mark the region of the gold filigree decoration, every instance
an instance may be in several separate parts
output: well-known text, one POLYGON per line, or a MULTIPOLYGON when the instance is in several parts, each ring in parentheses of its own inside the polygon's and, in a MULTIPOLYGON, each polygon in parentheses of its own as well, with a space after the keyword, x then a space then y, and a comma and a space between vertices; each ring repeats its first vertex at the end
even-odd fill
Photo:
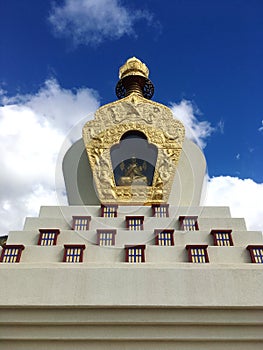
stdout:
POLYGON ((148 78, 149 74, 149 70, 145 64, 135 57, 131 57, 133 58, 128 59, 124 65, 119 69, 119 78, 123 78, 122 79, 129 75, 137 75, 142 76, 146 78, 148 78))
POLYGON ((180 155, 184 138, 184 128, 181 122, 174 119, 170 109, 162 105, 155 102, 149 101, 135 94, 132 94, 121 100, 102 107, 96 112, 94 120, 86 123, 83 129, 83 138, 91 166, 99 198, 102 203, 110 203, 115 202, 125 204, 141 204, 162 203, 167 202, 170 192, 176 168, 180 155), (110 148, 114 145, 119 143, 124 132, 135 130, 144 133, 149 143, 154 144, 158 150, 158 155, 156 163, 152 186, 116 186, 113 173, 110 154, 110 148))

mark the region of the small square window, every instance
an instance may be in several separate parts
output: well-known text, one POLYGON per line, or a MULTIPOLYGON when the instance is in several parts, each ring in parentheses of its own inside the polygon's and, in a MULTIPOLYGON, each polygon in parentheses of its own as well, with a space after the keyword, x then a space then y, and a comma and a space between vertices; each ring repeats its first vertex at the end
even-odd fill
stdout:
POLYGON ((64 245, 64 253, 63 262, 74 263, 78 263, 83 261, 83 252, 85 248, 85 245, 64 245))
POLYGON ((187 245, 186 248, 188 252, 188 256, 189 262, 196 263, 207 263, 209 262, 207 250, 208 245, 187 245))
POLYGON ((211 233, 213 235, 214 243, 215 246, 233 246, 233 242, 231 232, 233 231, 231 230, 212 230, 211 233))
POLYGON ((60 230, 58 229, 39 229, 40 234, 39 236, 38 245, 45 246, 49 246, 56 245, 57 241, 57 237, 60 232, 60 230))
POLYGON ((101 205, 101 217, 117 217, 117 213, 118 205, 101 205))
POLYGON ((91 218, 90 216, 73 216, 73 222, 72 229, 75 230, 80 231, 85 230, 89 230, 89 225, 91 218))
POLYGON ((4 245, 2 249, 1 257, 0 258, 0 262, 5 263, 17 263, 19 262, 21 257, 22 251, 25 248, 24 245, 4 245))
POLYGON ((133 246, 125 246, 126 254, 126 262, 131 263, 140 263, 145 262, 145 245, 137 245, 133 246))
POLYGON ((163 246, 173 246, 174 244, 174 238, 173 236, 174 230, 165 229, 163 230, 155 229, 154 234, 155 232, 155 234, 156 245, 163 246))
POLYGON ((198 223, 197 221, 198 217, 196 216, 180 216, 179 219, 180 226, 180 230, 189 231, 194 231, 199 230, 198 223))
POLYGON ((108 229, 110 230, 104 229, 106 230, 97 230, 97 241, 98 245, 103 246, 111 246, 115 245, 115 238, 116 230, 114 230, 108 229))
POLYGON ((249 251, 252 263, 256 263, 261 264, 263 263, 263 245, 250 245, 246 247, 249 251))
POLYGON ((153 216, 156 217, 169 217, 169 204, 153 204, 152 207, 153 216))
POLYGON ((129 230, 133 230, 137 231, 139 230, 143 230, 143 226, 144 216, 126 216, 126 226, 129 230))

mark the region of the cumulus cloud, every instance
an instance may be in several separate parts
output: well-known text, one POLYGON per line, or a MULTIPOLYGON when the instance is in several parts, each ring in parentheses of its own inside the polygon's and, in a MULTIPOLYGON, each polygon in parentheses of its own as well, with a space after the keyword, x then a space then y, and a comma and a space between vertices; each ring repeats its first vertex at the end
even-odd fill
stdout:
MULTIPOLYGON (((11 97, 2 96, 2 105, 0 109, 0 150, 1 154, 0 163, 0 235, 5 235, 9 230, 21 229, 23 220, 27 216, 36 216, 41 205, 57 204, 57 195, 55 187, 55 173, 57 156, 69 130, 74 129, 75 134, 70 134, 69 144, 81 136, 81 130, 83 123, 91 117, 100 104, 94 91, 86 88, 71 90, 63 89, 56 80, 52 79, 46 81, 43 87, 34 95, 18 95, 11 97)), ((63 191, 62 180, 58 185, 58 191, 63 191)))
POLYGON ((54 5, 49 17, 49 21, 54 29, 55 34, 61 37, 70 37, 73 41, 75 45, 84 44, 98 44, 105 40, 110 39, 112 40, 117 39, 125 35, 136 35, 134 26, 137 21, 142 20, 149 24, 152 22, 152 14, 146 11, 138 10, 130 10, 122 5, 120 0, 66 0, 60 5, 54 5))
POLYGON ((237 177, 224 176, 220 176, 209 179, 207 190, 207 195, 205 205, 222 206, 230 206, 232 217, 241 217, 246 219, 247 228, 251 230, 258 230, 263 231, 262 216, 263 218, 263 184, 254 182, 252 179, 241 179, 237 177))
POLYGON ((184 124, 186 132, 186 137, 195 142, 200 148, 204 148, 206 145, 206 140, 215 130, 208 121, 198 121, 197 116, 201 114, 197 107, 193 105, 190 101, 183 100, 179 103, 171 103, 170 106, 175 117, 180 120, 184 124))
POLYGON ((84 118, 90 119, 94 112, 99 107, 98 94, 92 89, 85 88, 71 89, 71 90, 62 88, 55 79, 48 79, 36 94, 20 95, 21 94, 11 97, 3 97, 1 102, 5 105, 13 105, 21 107, 25 107, 34 112, 38 116, 38 120, 41 125, 45 125, 47 123, 54 128, 64 133, 68 132, 72 127, 74 125, 84 118))
MULTIPOLYGON (((263 230, 262 218, 263 214, 263 184, 259 184, 250 179, 241 180, 237 177, 223 176, 215 177, 209 179, 206 191, 206 200, 204 205, 219 206, 229 206, 233 217, 241 217, 246 219, 247 227, 252 230, 263 230)), ((193 105, 190 101, 182 100, 179 104, 171 103, 171 108, 175 117, 183 122, 186 130, 186 136, 197 144, 201 148, 205 147, 208 137, 210 137, 213 132, 218 131, 223 134, 224 123, 222 121, 218 123, 217 127, 213 128, 208 121, 199 121, 197 117, 200 113, 197 107, 193 105)), ((236 159, 240 160, 240 154, 236 154, 236 159)))
POLYGON ((263 119, 261 122, 262 126, 258 129, 261 133, 263 130, 263 119))

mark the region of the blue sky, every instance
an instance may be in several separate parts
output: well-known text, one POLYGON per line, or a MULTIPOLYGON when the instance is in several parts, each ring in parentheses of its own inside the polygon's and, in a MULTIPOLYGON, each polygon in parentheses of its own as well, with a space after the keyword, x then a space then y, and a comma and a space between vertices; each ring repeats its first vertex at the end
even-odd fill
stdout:
POLYGON ((0 87, 1 91, 0 138, 0 149, 3 156, 1 167, 6 170, 0 176, 1 187, 6 189, 0 192, 0 215, 4 216, 12 214, 11 208, 16 205, 19 218, 11 227, 5 224, 0 225, 0 236, 5 230, 18 228, 22 220, 19 216, 35 214, 35 205, 53 203, 54 190, 53 181, 40 164, 38 173, 30 167, 42 158, 42 166, 56 165, 55 159, 66 134, 80 120, 90 118, 98 106, 115 100, 115 86, 118 79, 118 69, 130 56, 136 56, 146 63, 150 70, 150 78, 155 86, 154 100, 172 107, 175 114, 187 115, 183 119, 203 149, 207 159, 211 187, 208 196, 208 204, 233 206, 233 215, 246 217, 250 228, 263 229, 259 218, 263 213, 263 165, 262 161, 263 133, 262 93, 263 89, 263 2, 259 0, 181 0, 165 1, 69 0, 54 1, 42 0, 0 0, 0 52, 0 87), (43 141, 41 147, 33 145, 30 139, 40 142, 41 136, 50 139, 48 147, 43 141), (16 163, 20 164, 21 157, 29 170, 17 171, 16 163), (26 195, 25 188, 31 196, 26 195))

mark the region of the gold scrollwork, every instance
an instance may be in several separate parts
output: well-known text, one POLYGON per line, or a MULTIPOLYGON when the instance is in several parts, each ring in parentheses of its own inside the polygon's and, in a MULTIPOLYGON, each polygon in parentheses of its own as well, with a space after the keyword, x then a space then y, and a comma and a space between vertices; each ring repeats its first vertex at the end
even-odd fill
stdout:
POLYGON ((181 122, 174 119, 171 110, 165 106, 145 99, 135 94, 132 94, 127 97, 100 108, 96 113, 94 120, 86 123, 83 129, 83 138, 91 166, 99 197, 102 203, 109 203, 115 201, 119 203, 128 204, 138 203, 139 204, 149 204, 159 202, 167 202, 177 165, 180 155, 184 138, 184 128, 181 122), (110 153, 110 149, 114 144, 118 144, 123 134, 131 130, 135 130, 144 133, 150 143, 154 144, 158 149, 158 156, 155 169, 152 186, 147 186, 142 183, 141 186, 132 186, 137 183, 132 181, 130 186, 125 186, 128 182, 123 181, 123 186, 117 186, 114 179, 110 153))

